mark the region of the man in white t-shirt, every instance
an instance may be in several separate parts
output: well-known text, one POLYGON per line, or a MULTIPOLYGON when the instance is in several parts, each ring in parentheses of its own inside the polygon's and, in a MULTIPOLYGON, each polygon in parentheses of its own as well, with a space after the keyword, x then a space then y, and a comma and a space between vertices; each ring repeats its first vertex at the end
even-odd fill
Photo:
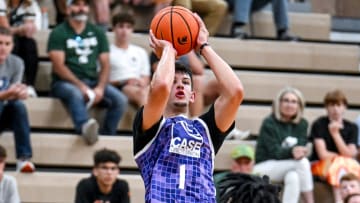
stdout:
POLYGON ((150 82, 150 64, 148 55, 144 48, 129 43, 132 35, 135 22, 134 18, 130 14, 124 13, 119 13, 112 18, 112 24, 115 35, 115 43, 110 46, 110 63, 111 67, 110 80, 111 84, 120 89, 129 98, 129 102, 139 107, 143 105, 147 98, 149 82, 150 82))

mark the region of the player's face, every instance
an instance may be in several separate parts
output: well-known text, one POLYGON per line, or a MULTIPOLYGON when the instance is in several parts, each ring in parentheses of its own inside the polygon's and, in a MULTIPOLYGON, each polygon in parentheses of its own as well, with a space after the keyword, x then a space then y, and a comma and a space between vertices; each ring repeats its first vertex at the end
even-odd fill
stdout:
POLYGON ((187 107, 189 104, 189 102, 194 102, 195 97, 195 93, 192 90, 191 78, 188 74, 180 72, 176 72, 175 75, 171 93, 169 101, 174 107, 187 107))
POLYGON ((0 35, 0 63, 4 62, 5 60, 8 56, 12 50, 13 46, 13 41, 12 36, 2 35, 0 35))
POLYGON ((338 120, 342 119, 343 116, 345 112, 346 108, 345 104, 341 103, 342 104, 328 104, 326 107, 327 113, 330 120, 338 120))
POLYGON ((340 185, 340 190, 341 196, 343 199, 347 196, 351 194, 358 193, 360 193, 360 183, 356 180, 352 180, 348 181, 342 181, 340 185))
POLYGON ((104 186, 109 186, 115 183, 117 177, 119 173, 119 168, 115 163, 111 162, 107 162, 105 163, 101 163, 96 167, 94 168, 93 172, 96 177, 98 184, 100 184, 104 186))
POLYGON ((232 172, 242 173, 251 174, 253 169, 254 163, 252 160, 247 157, 240 157, 233 161, 232 172))
POLYGON ((290 93, 285 93, 282 97, 280 101, 280 113, 283 118, 291 120, 289 119, 292 119, 296 115, 299 109, 299 101, 296 95, 292 93, 288 92, 290 93))
POLYGON ((81 21, 83 22, 87 21, 88 17, 89 9, 89 5, 84 1, 77 1, 76 3, 72 4, 68 7, 68 12, 71 18, 77 21, 81 21))
POLYGON ((133 25, 129 23, 118 23, 114 28, 115 35, 116 39, 117 40, 121 42, 130 42, 130 39, 133 32, 133 25))

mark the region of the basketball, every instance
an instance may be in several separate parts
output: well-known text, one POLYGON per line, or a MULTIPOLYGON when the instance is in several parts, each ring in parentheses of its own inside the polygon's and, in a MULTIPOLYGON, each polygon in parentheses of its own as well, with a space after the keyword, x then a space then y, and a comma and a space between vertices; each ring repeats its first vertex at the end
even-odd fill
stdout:
POLYGON ((180 56, 185 54, 189 52, 196 46, 196 42, 199 31, 199 26, 191 11, 186 8, 179 6, 170 6, 161 10, 156 14, 152 20, 150 27, 154 34, 156 38, 169 41, 177 51, 177 55, 180 56))

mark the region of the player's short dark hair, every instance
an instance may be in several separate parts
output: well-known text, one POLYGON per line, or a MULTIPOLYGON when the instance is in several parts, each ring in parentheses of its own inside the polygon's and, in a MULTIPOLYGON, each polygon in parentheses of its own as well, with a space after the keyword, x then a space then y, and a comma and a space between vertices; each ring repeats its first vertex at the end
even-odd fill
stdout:
POLYGON ((179 62, 176 62, 175 65, 175 72, 185 73, 185 74, 189 75, 189 76, 191 80, 191 86, 193 89, 193 78, 191 69, 187 66, 186 66, 183 64, 179 62))
POLYGON ((7 156, 7 154, 5 149, 1 144, 0 147, 0 159, 6 158, 7 156))
POLYGON ((2 26, 0 26, 0 35, 11 36, 12 36, 12 33, 10 29, 6 27, 2 26))
POLYGON ((111 150, 105 148, 100 150, 99 150, 95 152, 94 157, 94 161, 95 167, 102 163, 111 162, 117 164, 115 165, 119 165, 119 164, 121 160, 121 156, 116 152, 117 151, 111 150))
POLYGON ((122 23, 128 23, 132 25, 133 27, 135 24, 135 20, 134 16, 129 13, 125 12, 121 13, 119 13, 113 16, 112 19, 112 25, 114 28, 117 24, 122 23))
POLYGON ((268 176, 261 177, 253 175, 240 173, 230 173, 223 178, 219 183, 220 195, 220 203, 242 203, 246 202, 257 203, 280 203, 279 194, 280 190, 280 186, 274 185, 270 183, 268 176))

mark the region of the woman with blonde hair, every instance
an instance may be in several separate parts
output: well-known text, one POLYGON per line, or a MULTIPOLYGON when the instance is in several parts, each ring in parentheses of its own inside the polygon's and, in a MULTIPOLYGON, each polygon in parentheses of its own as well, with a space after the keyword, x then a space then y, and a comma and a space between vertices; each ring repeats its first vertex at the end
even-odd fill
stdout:
POLYGON ((284 182, 284 186, 282 202, 290 203, 299 201, 300 193, 304 203, 314 203, 313 192, 313 182, 309 160, 307 158, 308 151, 306 147, 307 141, 307 133, 308 123, 303 117, 303 113, 305 105, 304 97, 300 91, 292 87, 284 87, 278 94, 273 103, 272 113, 264 119, 260 131, 257 141, 256 152, 256 164, 254 168, 254 174, 268 175, 273 182, 284 182))

